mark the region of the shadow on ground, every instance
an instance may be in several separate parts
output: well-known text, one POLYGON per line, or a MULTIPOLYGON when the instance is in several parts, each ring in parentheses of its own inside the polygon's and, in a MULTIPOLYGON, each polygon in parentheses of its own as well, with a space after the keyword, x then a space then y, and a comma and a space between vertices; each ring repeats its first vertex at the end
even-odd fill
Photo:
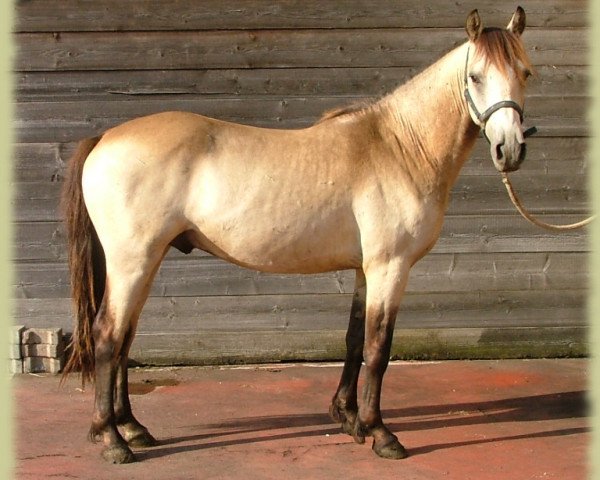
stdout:
MULTIPOLYGON (((385 410, 383 415, 389 428, 395 432, 415 431, 508 422, 530 422, 585 417, 588 411, 585 391, 574 391, 479 402, 435 405, 385 410)), ((202 434, 174 437, 161 440, 156 448, 136 453, 139 459, 159 458, 177 453, 269 441, 338 434, 341 430, 334 425, 326 413, 276 416, 258 416, 234 419, 216 424, 198 425, 198 429, 211 432, 202 434), (206 443, 206 440, 233 436, 237 437, 206 443), (240 435, 250 435, 243 438, 236 438, 240 435), (286 429, 286 432, 274 432, 286 429)), ((586 433, 590 428, 578 427, 492 438, 486 438, 450 443, 434 444, 408 450, 412 456, 425 454, 438 450, 463 446, 535 438, 553 437, 586 433)))

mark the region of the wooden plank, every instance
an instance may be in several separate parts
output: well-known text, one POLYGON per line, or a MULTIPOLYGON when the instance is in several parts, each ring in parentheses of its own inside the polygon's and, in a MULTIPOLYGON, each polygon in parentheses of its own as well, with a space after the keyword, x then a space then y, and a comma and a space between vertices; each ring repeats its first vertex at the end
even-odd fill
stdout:
MULTIPOLYGON (((431 253, 499 253, 522 252, 587 252, 591 249, 588 230, 577 230, 564 232, 560 234, 537 228, 514 215, 450 215, 446 216, 440 238, 431 253)), ((12 259, 16 262, 66 262, 66 240, 62 223, 53 221, 47 222, 19 222, 14 225, 12 259)), ((575 217, 571 215, 548 215, 543 218, 551 223, 564 224, 571 223, 575 217)), ((166 258, 180 258, 181 253, 171 248, 166 258)), ((189 257, 202 257, 210 254, 196 250, 189 257)))
MULTIPOLYGON (((389 92, 416 75, 421 70, 417 67, 355 68, 338 68, 246 69, 188 70, 67 71, 23 72, 15 74, 15 100, 20 101, 40 101, 60 98, 65 101, 73 101, 84 97, 105 100, 117 95, 140 96, 168 94, 173 95, 277 95, 281 96, 354 95, 377 97, 389 92)), ((536 75, 530 79, 527 94, 535 96, 567 95, 572 96, 588 96, 589 68, 584 66, 559 65, 555 66, 541 66, 536 69, 536 75)))
MULTIPOLYGON (((493 254, 527 252, 585 252, 591 249, 588 230, 577 230, 558 234, 533 226, 516 214, 510 215, 450 215, 446 216, 440 237, 431 253, 488 253, 493 254)), ((570 215, 543 215, 544 220, 556 224, 564 224, 573 223, 574 217, 570 215)))
MULTIPOLYGON (((287 294, 291 292, 298 294, 325 293, 348 293, 353 290, 353 272, 337 272, 315 275, 293 275, 265 274, 237 267, 211 257, 164 261, 151 289, 151 296, 187 296, 206 295, 210 296, 227 295, 244 295, 287 294)), ((14 286, 13 293, 16 298, 49 298, 56 297, 69 298, 69 282, 66 263, 34 264, 22 263, 15 265, 14 286)))
POLYGON ((20 222, 13 225, 13 237, 12 262, 42 262, 57 261, 66 262, 67 258, 66 248, 66 237, 63 224, 59 222, 44 222, 22 223, 20 222))
MULTIPOLYGON (((440 254, 427 256, 414 266, 407 290, 413 292, 448 291, 471 291, 476 284, 478 290, 503 289, 507 290, 558 288, 571 289, 586 288, 588 255, 576 253, 543 253, 484 254, 440 254)), ((296 293, 313 293, 317 288, 319 293, 351 293, 353 289, 353 272, 336 272, 328 274, 307 276, 262 274, 238 268, 210 257, 189 262, 181 261, 165 262, 154 283, 154 294, 165 295, 196 295, 203 290, 206 295, 211 290, 223 295, 240 294, 286 293, 292 287, 296 293), (206 278, 199 278, 197 270, 202 267, 206 278)))
MULTIPOLYGON (((588 281, 588 256, 584 253, 543 252, 539 253, 463 254, 430 254, 417 263, 412 269, 407 291, 420 293, 427 292, 461 292, 493 290, 509 290, 586 289, 588 281)), ((151 296, 196 296, 243 295, 338 293, 351 293, 353 289, 353 271, 336 272, 314 275, 294 275, 266 274, 240 268, 211 257, 164 261, 152 285, 151 296)), ((20 263, 15 265, 15 273, 12 289, 15 298, 48 298, 69 296, 67 266, 63 263, 34 264, 20 263)))
MULTIPOLYGON (((585 137, 544 137, 536 135, 527 139, 527 156, 519 171, 513 174, 512 178, 521 178, 524 172, 527 177, 533 178, 538 174, 539 182, 543 184, 546 175, 555 175, 562 176, 575 174, 587 177, 589 173, 590 154, 589 149, 589 139, 585 137)), ((481 138, 476 144, 470 159, 465 164, 459 175, 464 176, 471 176, 490 175, 495 172, 491 158, 488 143, 481 138)), ((528 120, 527 124, 536 123, 528 120)))
MULTIPOLYGON (((139 334, 182 334, 200 331, 225 332, 340 330, 347 328, 352 294, 310 294, 306 295, 271 295, 212 297, 150 297, 146 303, 137 329, 139 334)), ((452 293, 408 293, 403 300, 396 327, 401 329, 462 328, 486 327, 490 328, 543 326, 586 326, 585 306, 587 297, 584 291, 570 290, 543 290, 539 291, 489 291, 469 292, 459 295, 452 293)), ((20 324, 42 328, 57 326, 70 333, 73 328, 70 300, 63 298, 35 299, 15 299, 14 321, 20 324)))
MULTIPOLYGON (((83 70, 152 70, 201 68, 205 69, 329 67, 423 67, 434 62, 445 52, 465 41, 464 28, 451 29, 443 28, 433 30, 412 28, 408 29, 300 30, 174 32, 125 32, 116 34, 112 32, 74 33, 25 33, 16 35, 17 54, 14 63, 14 71, 83 70)), ((588 29, 551 29, 527 31, 525 42, 533 63, 537 65, 588 65, 587 45, 588 29)))
MULTIPOLYGON (((292 28, 416 28, 462 27, 469 11, 478 7, 486 25, 505 26, 512 13, 513 5, 507 6, 491 0, 461 1, 448 8, 448 4, 440 0, 433 0, 426 3, 416 3, 411 0, 382 0, 366 2, 358 0, 341 2, 333 0, 322 1, 310 0, 299 2, 292 0, 280 0, 276 3, 269 0, 255 0, 250 3, 237 0, 204 0, 200 2, 175 2, 164 0, 139 0, 135 2, 123 2, 116 0, 106 0, 82 3, 77 0, 62 0, 58 2, 50 2, 46 0, 15 1, 15 32, 87 31, 166 30, 185 30, 292 28)), ((528 0, 526 7, 528 27, 578 27, 587 26, 588 3, 580 0, 528 0)))
POLYGON ((568 65, 563 66, 550 64, 536 67, 534 76, 529 79, 527 91, 527 95, 559 95, 567 93, 574 95, 578 92, 583 95, 588 95, 590 81, 589 79, 590 71, 589 67, 570 66, 568 65))
MULTIPOLYGON (((272 128, 295 128, 310 126, 328 110, 353 103, 361 99, 353 97, 292 97, 280 98, 268 96, 264 97, 229 97, 192 95, 183 97, 155 96, 151 98, 127 100, 117 99, 103 102, 87 101, 25 102, 15 105, 14 131, 19 143, 72 142, 101 133, 107 129, 132 118, 168 110, 189 111, 228 121, 272 128)), ((528 97, 526 125, 538 125, 538 137, 570 136, 588 136, 590 132, 587 114, 589 99, 585 97, 551 96, 551 97, 528 97)))
MULTIPOLYGON (((562 177, 531 175, 524 172, 512 176, 513 184, 523 203, 531 213, 543 214, 576 213, 590 210, 587 195, 587 182, 584 176, 562 177)), ((503 184, 498 181, 498 175, 469 176, 459 177, 451 192, 450 206, 448 210, 449 214, 507 214, 513 211, 514 207, 508 198, 503 184)))
MULTIPOLYGON (((64 100, 74 100, 84 95, 88 97, 95 95, 99 100, 117 95, 140 96, 161 94, 180 95, 318 95, 382 95, 411 78, 420 70, 414 67, 362 68, 340 68, 245 69, 187 70, 86 71, 52 72, 22 72, 15 75, 15 90, 17 101, 39 101, 54 95, 64 96, 64 100)), ((581 74, 573 72, 574 81, 581 82, 581 74)), ((554 76, 557 82, 567 85, 560 76, 554 76)), ((584 67, 573 67, 577 72, 584 67)))
MULTIPOLYGON (((582 175, 541 175, 524 171, 512 176, 514 185, 524 204, 532 213, 549 215, 568 214, 576 216, 586 214, 589 210, 586 178, 582 175)), ((498 174, 491 170, 490 175, 460 176, 452 190, 448 214, 453 215, 493 214, 502 215, 514 214, 515 210, 508 197, 498 174)), ((59 207, 61 183, 52 179, 50 181, 15 184, 11 201, 14 213, 14 220, 22 222, 59 220, 60 216, 59 207)))
POLYGON ((17 183, 25 182, 29 183, 34 182, 45 182, 62 181, 64 177, 66 166, 68 161, 73 154, 77 145, 76 143, 67 143, 63 144, 55 143, 19 143, 13 144, 12 153, 13 181, 17 183))
MULTIPOLYGON (((539 175, 542 184, 544 175, 555 175, 562 176, 582 175, 588 177, 589 149, 589 139, 585 137, 532 137, 527 141, 528 149, 527 158, 518 174, 514 174, 518 177, 525 171, 531 176, 539 175)), ((76 147, 76 142, 67 143, 18 143, 13 146, 13 178, 16 183, 47 182, 60 181, 64 178, 65 168, 76 147)), ((495 171, 490 156, 488 143, 480 139, 476 144, 471 157, 466 163, 461 171, 461 176, 480 175, 492 175, 495 171)))

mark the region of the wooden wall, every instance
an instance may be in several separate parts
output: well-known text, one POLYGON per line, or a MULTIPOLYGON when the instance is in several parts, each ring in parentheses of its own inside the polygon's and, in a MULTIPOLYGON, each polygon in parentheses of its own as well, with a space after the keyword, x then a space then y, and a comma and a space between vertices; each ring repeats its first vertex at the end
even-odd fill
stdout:
MULTIPOLYGON (((464 24, 467 13, 477 7, 486 25, 505 26, 516 6, 511 2, 485 0, 452 2, 399 0, 329 1, 204 0, 200 1, 28 0, 15 2, 15 101, 14 196, 15 322, 33 326, 60 326, 71 332, 64 238, 59 221, 57 202, 65 165, 77 141, 133 117, 165 110, 187 110, 232 121, 278 128, 297 128, 312 124, 324 110, 388 92, 465 39, 464 24)), ((584 354, 585 350, 585 303, 587 291, 587 232, 553 234, 528 225, 513 210, 481 139, 454 189, 443 233, 434 251, 414 267, 395 333, 394 356, 416 358, 495 357, 584 354)), ((199 363, 341 358, 353 283, 352 271, 310 276, 260 274, 232 266, 201 253, 185 256, 173 251, 163 264, 142 317, 133 350, 134 360, 152 363, 199 363)), ((538 74, 531 82, 526 109, 527 125, 536 124, 540 133, 530 140, 526 164, 513 178, 527 206, 551 222, 570 222, 586 214, 588 51, 587 1, 534 0, 525 2, 528 24, 524 39, 538 74)))

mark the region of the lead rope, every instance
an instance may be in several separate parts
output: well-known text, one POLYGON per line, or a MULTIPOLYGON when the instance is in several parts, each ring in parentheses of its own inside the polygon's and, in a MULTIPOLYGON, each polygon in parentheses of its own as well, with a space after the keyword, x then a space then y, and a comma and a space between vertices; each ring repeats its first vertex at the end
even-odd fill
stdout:
POLYGON ((594 215, 581 221, 575 223, 563 225, 550 224, 533 217, 523 206, 520 200, 516 194, 507 173, 501 172, 503 182, 510 198, 517 211, 527 220, 534 225, 553 231, 567 231, 581 228, 589 224, 596 216, 594 215))

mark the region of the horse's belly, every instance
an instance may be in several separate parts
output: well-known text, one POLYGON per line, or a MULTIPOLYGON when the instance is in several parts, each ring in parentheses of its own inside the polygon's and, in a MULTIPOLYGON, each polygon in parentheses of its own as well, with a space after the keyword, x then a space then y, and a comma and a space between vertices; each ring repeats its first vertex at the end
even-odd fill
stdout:
POLYGON ((198 230, 194 235, 194 246, 239 265, 261 271, 283 273, 314 273, 360 267, 362 259, 358 231, 351 215, 342 214, 320 215, 313 216, 291 211, 287 213, 257 208, 240 216, 223 214, 199 221, 197 225, 198 230))

